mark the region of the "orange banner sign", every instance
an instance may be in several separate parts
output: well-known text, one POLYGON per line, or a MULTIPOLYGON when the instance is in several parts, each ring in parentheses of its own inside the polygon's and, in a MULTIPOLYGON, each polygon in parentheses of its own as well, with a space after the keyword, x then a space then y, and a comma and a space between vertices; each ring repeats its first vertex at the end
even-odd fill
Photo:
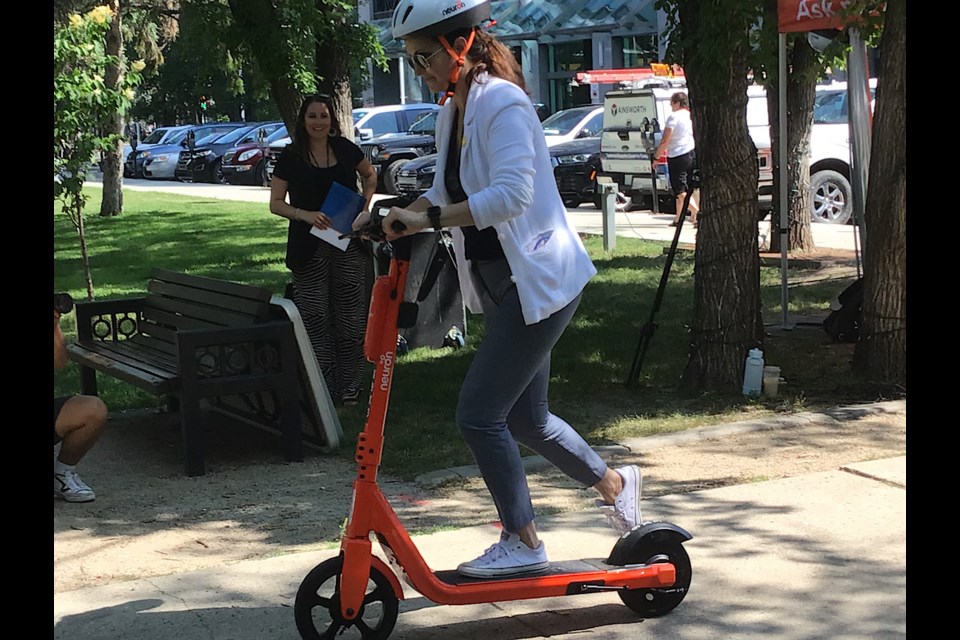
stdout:
POLYGON ((778 32, 801 32, 825 29, 843 29, 847 23, 852 21, 849 17, 841 18, 841 11, 852 4, 852 0, 778 0, 778 32))

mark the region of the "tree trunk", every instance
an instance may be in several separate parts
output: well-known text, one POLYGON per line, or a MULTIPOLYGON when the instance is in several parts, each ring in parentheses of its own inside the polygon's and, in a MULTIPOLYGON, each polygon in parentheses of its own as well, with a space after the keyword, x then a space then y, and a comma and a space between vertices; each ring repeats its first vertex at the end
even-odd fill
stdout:
MULTIPOLYGON (((811 228, 811 199, 809 158, 812 118, 816 88, 815 73, 818 63, 814 50, 809 45, 805 37, 795 37, 792 46, 788 47, 787 110, 787 151, 786 176, 788 188, 787 195, 787 251, 801 253, 814 251, 815 246, 811 228)), ((766 85, 771 126, 772 157, 775 168, 783 166, 779 157, 781 128, 779 124, 779 81, 775 76, 773 85, 766 85)), ((770 251, 781 252, 780 213, 780 170, 774 169, 774 208, 771 218, 770 251)))
POLYGON ((695 255, 694 312, 691 329, 690 355, 681 379, 681 390, 687 392, 712 390, 724 393, 740 393, 746 356, 750 348, 762 346, 762 326, 759 279, 759 253, 756 210, 758 196, 756 150, 746 127, 748 26, 742 17, 724 15, 711 6, 691 0, 677 2, 683 40, 683 65, 686 72, 698 161, 702 178, 699 226, 695 255), (704 42, 712 42, 710 54, 705 55, 697 49, 704 42), (717 37, 718 30, 731 35, 742 32, 742 36, 717 37))
MULTIPOLYGON (((102 166, 103 178, 103 188, 100 215, 106 217, 115 216, 121 213, 123 204, 122 181, 122 157, 123 141, 119 139, 103 155, 102 166)), ((120 4, 119 0, 109 0, 107 4, 112 12, 112 20, 105 41, 105 50, 107 55, 116 57, 116 64, 108 64, 104 76, 104 82, 108 89, 116 90, 121 86, 123 79, 123 54, 120 4)), ((123 115, 117 111, 108 115, 102 125, 104 135, 115 134, 119 136, 123 133, 123 115)))
POLYGON ((864 217, 870 241, 865 243, 863 320, 860 329, 860 338, 855 347, 854 366, 856 371, 875 380, 906 385, 906 197, 905 78, 906 0, 890 0, 886 5, 884 28, 879 49, 881 54, 872 137, 868 185, 864 217))
POLYGON ((85 228, 83 216, 83 211, 85 203, 83 197, 74 197, 71 202, 70 207, 72 210, 71 219, 77 231, 81 250, 82 267, 87 291, 87 299, 91 301, 94 300, 94 292, 89 257, 85 240, 85 228))
MULTIPOLYGON (((327 93, 332 96, 342 135, 350 140, 354 140, 354 125, 352 115, 352 97, 349 73, 347 66, 348 54, 339 48, 337 42, 322 42, 318 40, 315 46, 315 71, 321 92, 327 93)), ((319 13, 328 15, 331 13, 322 0, 316 0, 316 6, 319 13)))
POLYGON ((289 72, 290 66, 284 62, 284 55, 278 55, 278 49, 285 46, 286 38, 280 27, 276 12, 270 0, 228 0, 229 7, 243 39, 252 51, 265 76, 269 79, 271 94, 290 135, 295 131, 296 119, 303 96, 290 79, 289 72))

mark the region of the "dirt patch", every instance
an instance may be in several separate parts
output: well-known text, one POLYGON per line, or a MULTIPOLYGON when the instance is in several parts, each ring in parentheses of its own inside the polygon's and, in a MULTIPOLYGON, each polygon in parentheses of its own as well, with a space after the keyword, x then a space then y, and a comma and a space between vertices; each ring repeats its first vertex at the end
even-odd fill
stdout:
MULTIPOLYGON (((355 466, 348 458, 309 451, 303 463, 283 463, 276 437, 248 428, 211 426, 207 475, 191 479, 183 474, 178 420, 172 415, 143 413, 112 417, 102 439, 78 468, 98 496, 95 502, 77 505, 54 500, 54 592, 59 592, 139 578, 178 573, 274 555, 311 550, 336 543, 350 503, 355 466)), ((637 463, 644 468, 644 495, 649 497, 835 469, 849 463, 906 454, 906 417, 904 413, 886 414, 839 422, 831 420, 782 429, 762 431, 608 457, 610 465, 637 463)), ((405 525, 413 532, 472 525, 497 519, 482 480, 473 478, 431 490, 381 474, 380 485, 405 525)), ((541 515, 591 507, 594 495, 550 467, 530 471, 530 483, 536 508, 541 515)))

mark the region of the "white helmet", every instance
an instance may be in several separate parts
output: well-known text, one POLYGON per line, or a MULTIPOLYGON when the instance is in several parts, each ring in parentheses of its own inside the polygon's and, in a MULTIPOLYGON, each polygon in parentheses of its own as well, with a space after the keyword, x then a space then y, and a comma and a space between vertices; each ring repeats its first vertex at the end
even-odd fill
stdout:
POLYGON ((414 34, 419 36, 436 37, 461 28, 472 28, 491 18, 490 0, 400 0, 395 9, 392 22, 392 33, 395 39, 401 39, 414 34))

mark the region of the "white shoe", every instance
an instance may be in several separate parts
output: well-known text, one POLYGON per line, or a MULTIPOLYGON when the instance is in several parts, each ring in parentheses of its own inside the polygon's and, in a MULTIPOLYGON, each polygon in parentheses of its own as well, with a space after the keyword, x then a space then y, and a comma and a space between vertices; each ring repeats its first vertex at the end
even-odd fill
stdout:
POLYGON ((75 470, 68 470, 62 473, 54 473, 55 487, 55 494, 68 502, 81 503, 95 501, 95 494, 91 488, 84 483, 75 470))
POLYGON ((623 488, 621 492, 615 499, 613 504, 607 504, 600 500, 594 501, 607 518, 610 525, 621 535, 631 530, 642 523, 642 516, 640 506, 640 502, 642 486, 642 474, 639 467, 635 465, 630 465, 614 470, 623 478, 623 488))
POLYGON ((485 578, 507 576, 541 571, 549 566, 545 550, 545 546, 542 541, 536 549, 532 549, 520 540, 519 536, 503 531, 499 542, 491 546, 479 557, 471 561, 460 564, 457 569, 458 573, 465 576, 479 578, 485 578))

